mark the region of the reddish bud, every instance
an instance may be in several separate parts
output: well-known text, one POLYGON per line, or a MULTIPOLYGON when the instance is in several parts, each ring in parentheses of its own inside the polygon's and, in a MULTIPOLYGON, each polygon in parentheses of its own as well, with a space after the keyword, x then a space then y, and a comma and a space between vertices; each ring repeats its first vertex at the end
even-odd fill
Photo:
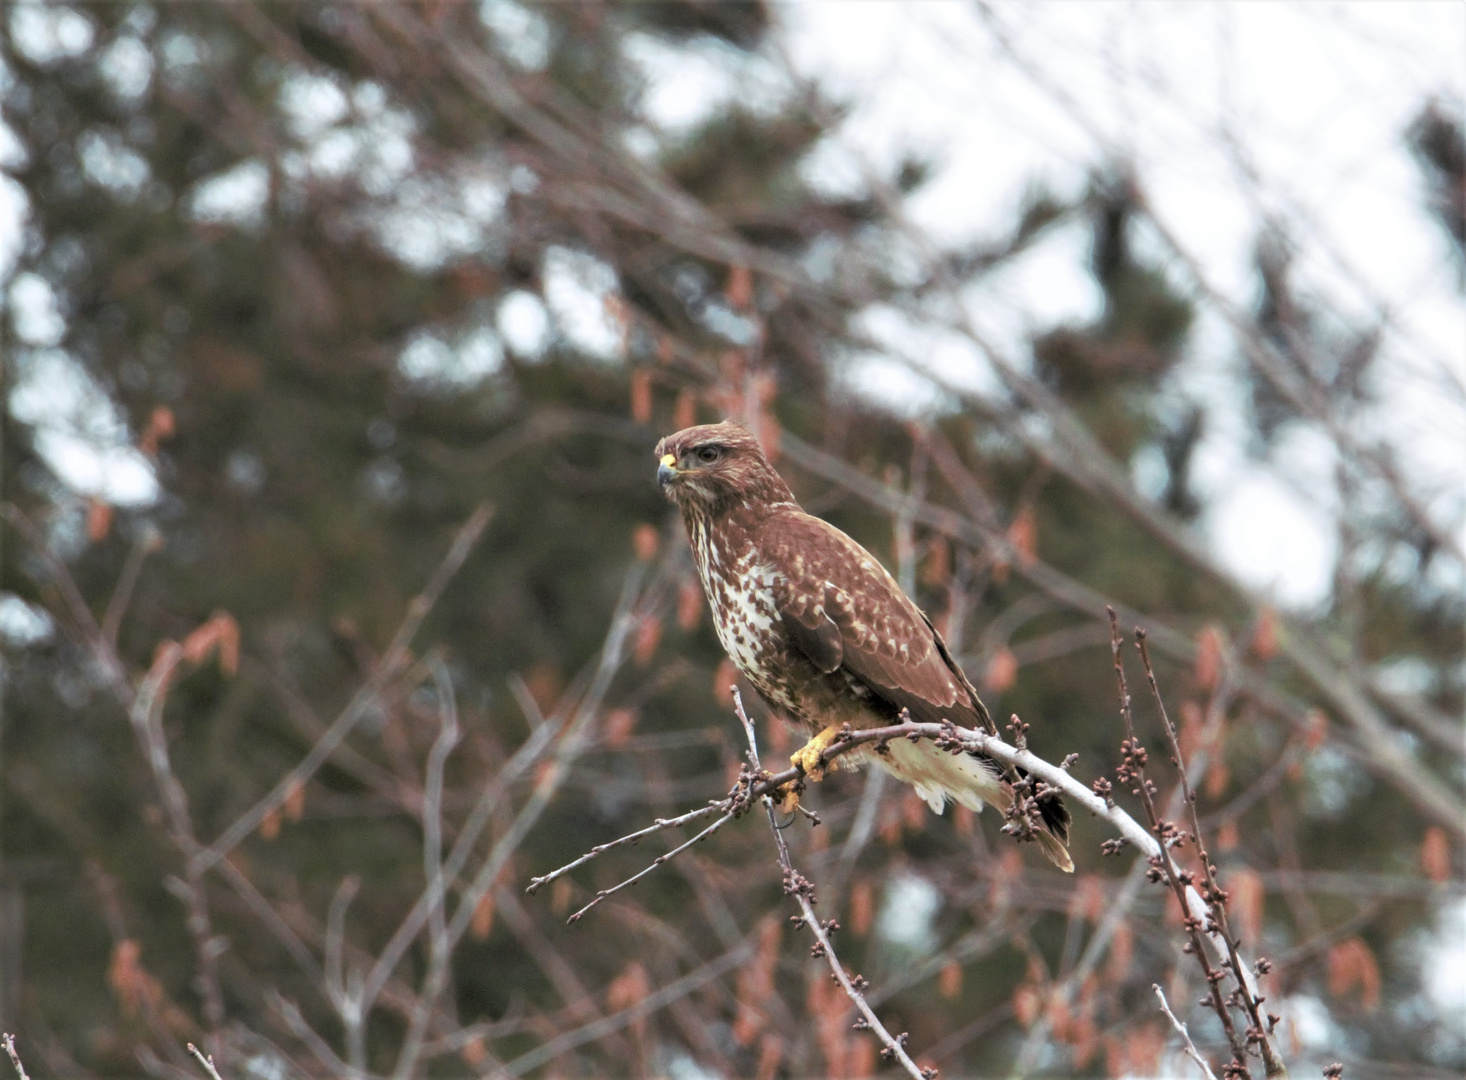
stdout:
POLYGON ((689 577, 679 588, 676 617, 678 625, 683 631, 690 631, 696 628, 701 618, 705 603, 703 590, 697 579, 689 577))
POLYGON ((1266 661, 1275 656, 1278 650, 1278 618, 1275 610, 1269 606, 1265 606, 1260 610, 1249 651, 1260 660, 1266 661))
POLYGON ((730 269, 725 294, 728 304, 739 312, 751 309, 753 297, 753 278, 747 266, 734 264, 730 269))
POLYGON ((652 392, 651 371, 646 368, 634 368, 630 376, 630 404, 631 416, 637 423, 646 424, 650 422, 652 414, 652 392))
POLYGON ((491 933, 495 908, 492 892, 488 890, 475 905, 470 924, 470 933, 473 940, 482 942, 487 939, 491 933))
POLYGON ((111 505, 97 499, 93 499, 89 501, 86 526, 88 538, 91 542, 101 542, 108 534, 113 520, 114 512, 111 505))
POLYGON ((992 657, 983 678, 983 685, 985 689, 998 693, 1004 692, 1013 686, 1016 681, 1019 665, 1016 657, 1010 649, 1005 646, 992 657))
POLYGON ((1451 856, 1449 839, 1446 832, 1442 827, 1433 825, 1428 828, 1424 835, 1421 851, 1421 865, 1427 877, 1439 884, 1445 883, 1451 879, 1451 856))
POLYGON ((678 395, 674 406, 673 421, 674 430, 681 430, 696 424, 696 399, 691 390, 682 390, 678 395))
POLYGON ((1007 533, 1007 538, 1016 555, 1020 565, 1026 567, 1031 566, 1037 561, 1037 523, 1035 513, 1031 505, 1024 505, 1010 523, 1007 533))

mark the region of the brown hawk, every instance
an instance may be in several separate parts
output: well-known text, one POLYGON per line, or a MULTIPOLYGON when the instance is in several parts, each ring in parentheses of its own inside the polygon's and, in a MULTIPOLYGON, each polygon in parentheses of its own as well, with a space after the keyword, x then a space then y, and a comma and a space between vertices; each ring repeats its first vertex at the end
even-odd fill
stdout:
MULTIPOLYGON (((823 778, 818 759, 846 723, 856 730, 896 723, 903 708, 918 722, 949 721, 968 728, 990 728, 986 709, 933 626, 873 555, 831 524, 803 512, 753 436, 736 423, 690 427, 660 441, 656 449, 659 486, 681 511, 719 640, 737 667, 772 707, 805 727, 813 737, 790 759, 813 782, 823 778)), ((930 742, 895 739, 883 754, 859 747, 838 759, 855 765, 875 763, 910 785, 939 814, 948 798, 976 811, 986 802, 1006 811, 1013 803, 1011 773, 985 757, 944 752, 930 742)), ((1056 796, 1038 799, 1041 824, 1034 835, 1048 859, 1067 872, 1074 868, 1066 848, 1069 814, 1056 796)))

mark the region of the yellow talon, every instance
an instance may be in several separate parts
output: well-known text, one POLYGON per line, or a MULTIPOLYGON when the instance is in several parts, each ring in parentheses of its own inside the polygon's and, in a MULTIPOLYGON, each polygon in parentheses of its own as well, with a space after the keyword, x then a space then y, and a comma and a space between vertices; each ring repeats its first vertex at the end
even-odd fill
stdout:
POLYGON ((803 772, 808 779, 815 782, 822 780, 826 772, 835 771, 838 767, 836 762, 820 763, 820 755, 835 742, 844 724, 835 724, 827 727, 811 738, 802 748, 791 755, 791 763, 803 772))
POLYGON ((775 809, 782 814, 792 814, 798 809, 800 802, 800 794, 802 787, 800 781, 795 781, 775 792, 775 809))

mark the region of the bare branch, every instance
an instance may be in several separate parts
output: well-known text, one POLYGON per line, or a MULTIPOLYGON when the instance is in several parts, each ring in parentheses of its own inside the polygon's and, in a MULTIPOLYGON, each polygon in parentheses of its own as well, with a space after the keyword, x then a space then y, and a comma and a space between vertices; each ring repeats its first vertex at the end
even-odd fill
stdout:
POLYGON ((15 1046, 14 1036, 9 1033, 4 1033, 3 1042, 5 1049, 20 1080, 30 1080, 15 1046))
POLYGON ((1199 1053, 1191 1039, 1186 1025, 1174 1015, 1159 984, 1153 984, 1152 987, 1160 1003, 1160 1007, 1182 1039, 1185 1052, 1198 1066, 1207 1080, 1217 1080, 1207 1060, 1199 1053))
POLYGON ((423 851, 430 952, 429 969, 418 997, 398 1059, 393 1080, 406 1080, 413 1072, 428 1028, 429 1018, 447 983, 452 947, 448 936, 444 909, 445 891, 442 854, 442 799, 444 772, 448 757, 459 740, 460 734, 455 696, 451 678, 441 658, 434 655, 429 663, 433 673, 440 718, 440 732, 429 753, 423 803, 423 851))
MULTIPOLYGON (((822 924, 814 910, 815 898, 813 884, 793 867, 786 841, 776 819, 772 797, 765 793, 762 800, 775 841, 784 877, 784 893, 794 897, 801 910, 803 922, 816 937, 816 945, 811 948, 812 955, 825 957, 833 977, 863 1017, 856 1025, 872 1030, 883 1044, 882 1058, 897 1061, 914 1080, 935 1080, 936 1069, 920 1069, 905 1050, 906 1034, 892 1037, 861 992, 866 981, 858 975, 852 980, 834 951, 828 934, 839 926, 833 920, 822 924)), ((762 772, 757 749, 754 727, 744 710, 739 691, 734 687, 734 706, 748 740, 750 760, 756 772, 762 772)))
POLYGON ((711 836, 733 819, 730 813, 723 816, 685 842, 665 854, 657 856, 650 864, 638 873, 608 889, 599 891, 591 901, 568 917, 567 923, 577 923, 586 913, 609 897, 634 884, 663 864, 673 859, 679 854, 711 836))
POLYGON ((462 565, 493 515, 493 507, 481 504, 461 527, 447 554, 424 589, 409 602, 407 613, 371 676, 301 762, 289 771, 272 790, 230 826, 213 844, 193 856, 190 870, 200 872, 212 866, 257 829, 266 816, 279 808, 296 788, 303 784, 319 769, 367 712, 383 688, 397 676, 406 662, 410 642, 453 576, 462 565))
POLYGON ((1195 845, 1205 887, 1203 895, 1210 911, 1210 917, 1220 929, 1220 941, 1224 945, 1228 963, 1237 982, 1242 1006, 1250 1021, 1246 1042, 1257 1046, 1262 1056, 1267 1077, 1283 1075, 1286 1071, 1276 1055, 1268 1035, 1277 1019, 1263 1015, 1260 997, 1236 949, 1237 940, 1231 931, 1226 910, 1227 895, 1216 879, 1216 868, 1211 862, 1204 844, 1196 809, 1196 799, 1191 790, 1175 728, 1167 714, 1150 659, 1143 629, 1137 628, 1136 639, 1147 680, 1178 769, 1182 794, 1192 829, 1192 841, 1195 845))
POLYGON ((146 524, 132 546, 100 626, 100 631, 105 642, 115 650, 121 624, 147 556, 161 547, 163 539, 153 526, 146 524))
POLYGON ((188 1051, 197 1059, 211 1080, 223 1080, 215 1067, 212 1055, 204 1055, 191 1041, 187 1046, 188 1051))
POLYGON ((637 842, 645 837, 664 830, 677 827, 713 813, 727 813, 721 801, 712 801, 708 805, 672 818, 659 818, 651 825, 603 844, 597 845, 576 859, 542 876, 532 878, 525 890, 527 894, 533 895, 541 888, 609 850, 637 842))

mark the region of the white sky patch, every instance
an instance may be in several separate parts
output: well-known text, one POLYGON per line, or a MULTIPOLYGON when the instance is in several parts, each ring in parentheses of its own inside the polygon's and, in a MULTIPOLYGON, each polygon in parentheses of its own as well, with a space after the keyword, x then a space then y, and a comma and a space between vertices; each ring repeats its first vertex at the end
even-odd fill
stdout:
POLYGON ((95 35, 92 23, 83 14, 61 4, 36 2, 20 2, 10 8, 9 29, 12 41, 22 54, 35 63, 45 64, 81 54, 91 46, 95 35))
MULTIPOLYGON (((28 201, 20 185, 7 176, 0 174, 0 284, 10 279, 20 254, 23 240, 23 228, 28 210, 28 201)), ((0 159, 0 167, 8 163, 0 159)))
POLYGON ((473 165, 456 170, 450 177, 408 178, 396 186, 392 205, 372 210, 368 224, 386 250, 407 265, 421 272, 433 271, 455 259, 479 253, 492 244, 494 232, 502 219, 509 192, 507 171, 492 165, 473 165))
POLYGON ((135 101, 146 92, 151 83, 154 66, 152 55, 147 46, 136 37, 125 35, 117 38, 107 49, 100 59, 98 69, 109 89, 120 101, 127 103, 135 101))
MULTIPOLYGON (((26 163, 28 155, 24 146, 9 125, 0 120, 0 168, 18 168, 26 163)), ((3 92, 5 81, 3 75, 0 75, 0 92, 3 92)), ((3 238, 3 226, 0 226, 0 238, 3 238)))
POLYGON ((122 196, 130 198, 138 193, 151 175, 149 167, 142 157, 124 144, 115 133, 92 130, 85 133, 78 142, 78 150, 83 169, 89 180, 122 196))
POLYGON ((1285 1037, 1296 1039, 1298 1044, 1306 1050, 1325 1051, 1338 1048, 1342 1040, 1342 1033, 1324 1003, 1314 996, 1306 994, 1296 994, 1282 1001, 1278 1011, 1284 1018, 1281 1027, 1285 1037))
POLYGON ((992 394, 999 390, 998 379, 986 357, 969 337, 936 321, 928 321, 892 306, 876 304, 863 309, 855 322, 856 328, 871 340, 882 356, 903 362, 920 376, 953 393, 992 394))
POLYGON ((928 954, 936 947, 937 939, 933 924, 942 902, 940 894, 934 885, 924 878, 904 871, 892 877, 886 885, 880 910, 876 919, 875 930, 880 939, 893 945, 919 953, 928 954))
POLYGON ((916 372, 909 363, 883 355, 858 354, 838 363, 835 373, 837 383, 849 393, 902 419, 915 420, 953 411, 954 400, 932 381, 916 372))
POLYGON ((1216 492, 1208 513, 1208 529, 1224 565, 1244 584, 1271 596, 1279 605, 1305 610, 1328 598, 1338 551, 1332 523, 1298 497, 1294 489, 1260 466, 1240 471, 1226 490, 1216 492))
POLYGON ((514 290, 505 295, 499 304, 496 315, 496 326, 503 340, 514 354, 522 359, 535 360, 542 356, 548 343, 549 329, 549 316, 543 303, 537 295, 524 290, 514 290))
POLYGON ((1442 907, 1438 915, 1435 939, 1422 954, 1422 976, 1426 992, 1442 1017, 1454 1019, 1459 1029, 1466 1014, 1466 965, 1460 961, 1466 954, 1466 899, 1459 899, 1442 907), (1455 962, 1443 962, 1443 958, 1454 958, 1455 962))
POLYGON ((472 389, 499 372, 503 365, 503 347, 498 337, 487 327, 475 327, 452 343, 435 334, 423 332, 414 336, 399 356, 398 371, 412 384, 424 389, 440 392, 456 392, 472 389))
POLYGON ((615 272, 608 264, 586 253, 559 246, 546 248, 543 273, 545 302, 566 342, 583 355, 606 361, 619 359, 624 351, 624 337, 622 328, 607 310, 616 293, 617 279, 615 272))
POLYGON ((315 74, 295 73, 283 81, 279 96, 280 105, 292 133, 296 138, 307 141, 315 138, 346 117, 349 107, 347 95, 335 80, 315 74))
POLYGON ((0 593, 0 639, 13 648, 25 648, 46 642, 54 635, 55 623, 47 612, 28 603, 13 593, 0 593))
POLYGON ((766 57, 745 53, 709 35, 675 44, 648 33, 632 33, 623 38, 622 53, 640 73, 645 81, 640 99, 641 111, 653 127, 673 136, 689 132, 732 105, 759 114, 775 113, 791 89, 787 75, 766 57))
POLYGON ((41 349, 18 354, 15 362, 16 373, 7 404, 15 420, 33 427, 35 450, 63 484, 80 495, 94 497, 119 506, 147 505, 157 499, 158 485, 150 463, 134 448, 117 407, 84 369, 67 354, 57 349, 41 349))
POLYGON ((405 204, 419 204, 426 184, 419 182, 416 188, 404 189, 402 185, 411 175, 415 160, 411 140, 417 126, 410 113, 389 103, 384 88, 374 81, 363 81, 348 91, 331 79, 302 72, 287 79, 281 88, 280 103, 290 129, 302 148, 281 155, 281 169, 292 182, 303 184, 309 181, 355 179, 368 194, 397 202, 396 212, 404 210, 405 204))
POLYGON ((552 40, 552 27, 544 16, 513 0, 481 0, 479 7, 479 19, 491 31, 500 50, 510 59, 524 69, 537 71, 543 69, 548 62, 552 40))
POLYGON ((965 289, 966 313, 973 326, 1012 363, 1027 368, 1031 337, 1060 326, 1090 324, 1103 313, 1104 294, 1088 270, 1092 236, 1087 223, 1077 220, 1048 228, 1031 246, 965 289))
POLYGON ((258 224, 262 219, 269 194, 269 173, 265 164, 258 160, 248 160, 202 181, 196 186, 187 201, 188 213, 199 222, 230 224, 245 228, 258 224))
MULTIPOLYGON (((1424 183, 1405 142, 1405 128, 1431 95, 1466 101, 1466 4, 1264 3, 978 5, 870 3, 792 4, 779 8, 796 72, 818 77, 836 98, 854 105, 843 124, 805 165, 825 187, 851 186, 869 169, 886 175, 909 152, 935 161, 937 175, 904 202, 907 217, 938 244, 952 247, 1002 234, 1030 185, 1040 181, 1065 198, 1082 191, 1092 169, 1120 156, 1134 161, 1155 210, 1215 290, 1244 315, 1256 301, 1255 243, 1264 222, 1281 220, 1299 244, 1294 284, 1364 329, 1386 311, 1377 410, 1353 419, 1354 434, 1392 445, 1417 499, 1466 538, 1466 315, 1448 243, 1425 209, 1424 183)), ((1326 595, 1334 557, 1329 509, 1297 496, 1318 492, 1313 471, 1296 480, 1290 457, 1274 455, 1290 471, 1285 484, 1247 460, 1241 382, 1210 371, 1206 383, 1232 400, 1180 388, 1210 407, 1197 489, 1222 500, 1205 524, 1217 553, 1247 582, 1286 603, 1311 604, 1326 595)), ((1042 252, 972 289, 967 313, 996 344, 1021 358, 1033 330, 1092 312, 1098 293, 1085 272, 1087 237, 1078 231, 1042 241, 1042 252)), ((1207 367, 1236 366, 1240 350, 1229 329, 1199 325, 1192 344, 1208 353, 1207 367)))
POLYGON ((64 335, 66 326, 51 285, 42 276, 27 272, 16 276, 10 285, 9 295, 12 323, 17 337, 27 345, 50 346, 58 344, 64 335))

